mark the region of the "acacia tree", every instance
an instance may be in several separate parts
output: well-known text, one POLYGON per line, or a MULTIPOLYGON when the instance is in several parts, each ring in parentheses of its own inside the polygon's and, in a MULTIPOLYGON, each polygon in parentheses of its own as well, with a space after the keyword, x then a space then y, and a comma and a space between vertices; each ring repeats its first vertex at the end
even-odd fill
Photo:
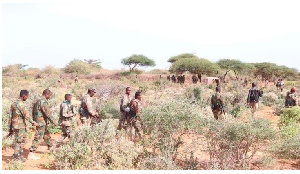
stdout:
POLYGON ((276 74, 277 69, 278 71, 278 66, 276 64, 272 63, 265 62, 263 63, 256 63, 252 64, 254 65, 256 69, 254 73, 254 74, 256 78, 261 76, 262 80, 268 80, 266 79, 270 80, 273 76, 273 75, 278 76, 278 74, 276 74))
POLYGON ((192 58, 187 58, 185 59, 181 59, 173 63, 170 69, 170 72, 173 73, 182 73, 188 71, 191 73, 198 74, 198 76, 200 77, 200 81, 201 83, 201 78, 203 74, 210 75, 216 74, 218 72, 219 68, 219 66, 218 65, 213 63, 206 59, 192 58))
POLYGON ((222 59, 217 62, 221 69, 225 70, 224 78, 224 82, 227 75, 230 71, 232 71, 236 74, 235 75, 237 79, 239 74, 240 74, 252 72, 255 68, 253 65, 241 62, 240 60, 230 59, 222 59))
POLYGON ((103 63, 99 60, 101 59, 84 59, 85 62, 92 66, 99 68, 101 68, 101 63, 103 63))
POLYGON ((149 66, 154 67, 155 65, 155 64, 154 60, 150 59, 147 57, 143 55, 139 54, 139 55, 134 54, 129 57, 122 59, 121 62, 123 65, 129 66, 130 70, 130 72, 134 71, 134 69, 138 66, 149 66))
POLYGON ((183 53, 185 54, 180 54, 176 56, 172 56, 174 57, 169 58, 168 62, 171 63, 173 63, 179 60, 183 59, 198 58, 197 56, 196 56, 192 53, 183 53))
POLYGON ((76 59, 75 59, 71 61, 65 66, 65 68, 63 69, 65 73, 69 73, 84 74, 89 74, 91 70, 91 68, 89 64, 80 60, 76 59))

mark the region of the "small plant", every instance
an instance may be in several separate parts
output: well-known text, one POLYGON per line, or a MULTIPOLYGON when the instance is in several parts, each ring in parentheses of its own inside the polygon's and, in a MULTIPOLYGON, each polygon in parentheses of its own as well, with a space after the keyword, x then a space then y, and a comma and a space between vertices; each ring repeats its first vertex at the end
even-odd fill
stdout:
POLYGON ((12 160, 9 164, 5 169, 6 170, 23 170, 24 168, 24 164, 23 163, 18 161, 12 160))
POLYGON ((300 108, 298 107, 294 107, 290 108, 284 109, 283 115, 282 113, 280 117, 280 121, 279 125, 280 127, 285 126, 292 123, 300 123, 300 108))

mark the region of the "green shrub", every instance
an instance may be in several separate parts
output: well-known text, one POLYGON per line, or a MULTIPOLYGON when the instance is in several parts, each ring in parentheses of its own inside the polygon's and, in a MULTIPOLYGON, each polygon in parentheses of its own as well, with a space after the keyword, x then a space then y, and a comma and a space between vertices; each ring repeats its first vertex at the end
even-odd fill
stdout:
POLYGON ((23 170, 24 168, 24 164, 23 163, 18 161, 12 160, 9 164, 5 169, 6 170, 23 170))
POLYGON ((264 93, 262 99, 262 103, 267 106, 271 106, 275 105, 277 100, 278 100, 278 96, 274 93, 272 92, 268 92, 270 93, 264 93))
POLYGON ((299 133, 298 135, 290 138, 283 139, 281 138, 274 142, 270 149, 270 151, 274 154, 279 157, 290 159, 299 159, 300 157, 300 138, 299 133))
POLYGON ((80 60, 76 59, 74 59, 65 66, 64 71, 66 73, 84 74, 88 74, 91 72, 91 68, 90 65, 80 60))
POLYGON ((284 111, 282 115, 281 113, 279 125, 280 127, 288 125, 292 123, 299 123, 300 121, 300 108, 298 107, 294 107, 290 108, 284 109, 284 111))
POLYGON ((55 165, 57 169, 62 170, 70 170, 85 169, 89 169, 92 158, 91 157, 92 154, 90 146, 83 143, 79 143, 75 142, 70 144, 64 145, 59 148, 57 152, 53 153, 55 160, 55 165))
POLYGON ((210 169, 221 169, 225 170, 240 169, 247 169, 251 163, 251 161, 256 152, 274 138, 274 131, 271 127, 269 121, 260 119, 255 120, 251 119, 250 123, 246 123, 235 120, 229 120, 219 121, 211 120, 207 125, 207 132, 205 133, 205 137, 208 143, 207 150, 210 155, 210 161, 212 165, 210 169))

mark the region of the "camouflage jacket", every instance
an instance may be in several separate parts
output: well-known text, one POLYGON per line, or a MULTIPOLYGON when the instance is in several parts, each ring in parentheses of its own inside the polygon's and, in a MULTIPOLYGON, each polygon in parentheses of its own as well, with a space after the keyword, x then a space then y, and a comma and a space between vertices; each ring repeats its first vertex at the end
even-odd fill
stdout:
POLYGON ((90 118, 88 117, 93 116, 97 115, 97 113, 95 109, 93 107, 93 103, 92 99, 94 98, 90 97, 91 96, 87 94, 87 95, 84 96, 81 102, 80 111, 80 115, 81 117, 85 117, 90 118))
POLYGON ((33 121, 30 115, 27 107, 25 104, 25 102, 19 99, 12 103, 11 106, 11 112, 9 120, 9 128, 12 129, 25 129, 26 127, 26 125, 25 120, 29 121, 32 125, 33 121))
POLYGON ((120 111, 123 112, 124 112, 127 106, 129 106, 129 105, 131 101, 131 97, 126 94, 127 95, 125 95, 121 98, 120 107, 120 111))
POLYGON ((71 105, 68 101, 64 101, 60 106, 60 117, 59 121, 60 125, 70 126, 71 125, 70 120, 71 122, 71 117, 73 117, 74 116, 73 105, 71 105))
POLYGON ((39 100, 37 100, 33 107, 33 117, 34 121, 38 123, 40 126, 44 126, 48 124, 48 119, 51 123, 56 124, 58 124, 57 123, 54 118, 54 117, 51 112, 49 104, 47 100, 43 95, 39 100))

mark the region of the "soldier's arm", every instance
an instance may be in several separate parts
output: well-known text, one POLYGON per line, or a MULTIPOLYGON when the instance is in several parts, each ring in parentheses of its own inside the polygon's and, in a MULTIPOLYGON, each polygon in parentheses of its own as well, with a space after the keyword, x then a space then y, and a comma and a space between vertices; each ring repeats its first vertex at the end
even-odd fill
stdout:
POLYGON ((48 118, 52 124, 58 125, 58 124, 54 118, 54 117, 51 112, 50 108, 47 102, 42 102, 41 105, 41 112, 42 112, 44 116, 48 118))

